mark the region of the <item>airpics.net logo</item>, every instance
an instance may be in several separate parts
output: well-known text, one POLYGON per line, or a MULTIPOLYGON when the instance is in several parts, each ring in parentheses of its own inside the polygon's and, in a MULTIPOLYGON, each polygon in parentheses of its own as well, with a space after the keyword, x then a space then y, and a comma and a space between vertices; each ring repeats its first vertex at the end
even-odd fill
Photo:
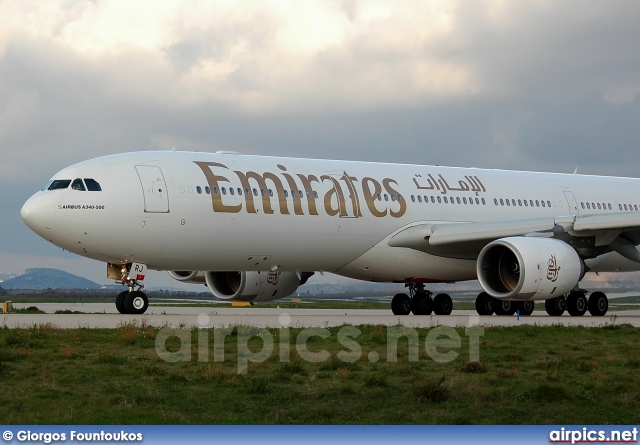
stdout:
POLYGON ((621 430, 592 429, 585 427, 578 429, 568 429, 563 427, 558 430, 554 430, 549 433, 549 443, 569 443, 573 444, 580 443, 638 443, 638 431, 636 427, 631 429, 621 430))
POLYGON ((237 374, 248 374, 249 364, 264 362, 276 354, 280 362, 291 362, 294 351, 301 360, 311 363, 321 363, 334 359, 347 363, 354 363, 364 359, 374 363, 384 360, 389 363, 398 362, 400 345, 406 345, 406 361, 419 362, 421 349, 429 359, 439 363, 447 363, 457 359, 463 352, 463 343, 468 347, 469 362, 480 361, 480 337, 484 335, 484 328, 478 326, 478 317, 471 316, 462 336, 455 328, 440 325, 429 329, 421 340, 419 330, 404 326, 389 326, 384 329, 384 351, 375 350, 365 351, 361 343, 363 331, 356 326, 343 326, 332 331, 328 328, 312 327, 292 330, 290 316, 284 313, 279 316, 279 327, 274 329, 245 326, 210 328, 210 317, 202 312, 197 319, 198 325, 195 337, 196 348, 193 348, 194 334, 193 329, 185 328, 164 327, 156 334, 155 347, 158 357, 167 362, 191 362, 195 351, 198 362, 224 362, 229 339, 235 336, 237 368, 237 374), (317 346, 318 340, 328 340, 335 336, 339 350, 334 354, 317 346), (213 330, 213 342, 210 334, 213 330))

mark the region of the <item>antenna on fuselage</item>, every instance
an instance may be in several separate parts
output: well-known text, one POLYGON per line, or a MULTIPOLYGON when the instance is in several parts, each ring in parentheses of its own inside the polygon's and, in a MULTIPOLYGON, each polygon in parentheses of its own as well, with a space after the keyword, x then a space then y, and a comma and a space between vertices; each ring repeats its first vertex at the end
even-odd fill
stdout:
POLYGON ((177 144, 176 146, 175 144, 171 150, 173 152, 175 152, 177 148, 177 144))
POLYGON ((573 173, 573 175, 577 175, 578 167, 576 167, 573 173))

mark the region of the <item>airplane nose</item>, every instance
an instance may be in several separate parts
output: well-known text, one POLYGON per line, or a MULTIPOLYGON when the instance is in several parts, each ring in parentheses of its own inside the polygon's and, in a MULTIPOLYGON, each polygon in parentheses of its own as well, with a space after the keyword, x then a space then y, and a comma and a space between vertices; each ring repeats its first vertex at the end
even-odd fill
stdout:
POLYGON ((46 236, 46 232, 52 228, 55 221, 55 202, 48 196, 38 193, 30 198, 23 206, 21 210, 21 216, 23 220, 33 231, 42 236, 46 236))

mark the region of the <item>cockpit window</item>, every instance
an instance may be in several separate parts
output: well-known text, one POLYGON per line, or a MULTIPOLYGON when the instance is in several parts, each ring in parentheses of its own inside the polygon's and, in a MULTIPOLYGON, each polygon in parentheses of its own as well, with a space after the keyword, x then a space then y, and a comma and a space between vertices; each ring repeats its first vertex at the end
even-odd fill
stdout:
POLYGON ((71 186, 73 190, 82 191, 86 191, 86 189, 82 180, 78 178, 74 180, 71 186))
POLYGON ((71 183, 71 180, 53 180, 50 184, 47 190, 53 190, 64 189, 68 188, 71 183))
POLYGON ((99 183, 93 179, 89 178, 84 178, 85 183, 88 191, 102 191, 101 187, 99 183))

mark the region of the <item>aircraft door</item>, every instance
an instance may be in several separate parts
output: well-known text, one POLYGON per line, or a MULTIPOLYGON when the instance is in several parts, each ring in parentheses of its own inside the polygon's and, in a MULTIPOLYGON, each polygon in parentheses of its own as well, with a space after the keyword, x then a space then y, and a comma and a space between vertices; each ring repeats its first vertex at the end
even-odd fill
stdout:
POLYGON ((564 193, 568 203, 571 215, 578 215, 579 213, 577 201, 574 195, 571 191, 565 190, 564 193))
POLYGON ((142 187, 144 198, 144 211, 150 213, 169 213, 169 205, 168 194, 165 180, 160 168, 156 166, 139 165, 134 168, 136 168, 142 187))

